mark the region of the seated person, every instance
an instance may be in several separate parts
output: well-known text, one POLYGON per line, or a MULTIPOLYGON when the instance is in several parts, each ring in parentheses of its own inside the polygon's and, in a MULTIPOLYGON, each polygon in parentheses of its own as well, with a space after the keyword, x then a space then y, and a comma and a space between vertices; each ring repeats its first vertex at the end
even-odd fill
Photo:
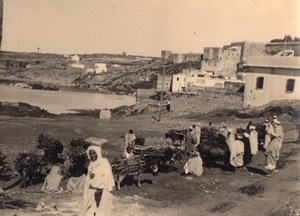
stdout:
POLYGON ((203 172, 202 161, 202 160, 198 152, 194 151, 191 155, 187 162, 186 162, 184 166, 185 174, 191 173, 192 174, 196 176, 201 176, 203 172))
POLYGON ((63 192, 63 188, 61 186, 61 181, 63 177, 60 173, 60 167, 58 166, 53 166, 50 172, 46 177, 43 185, 41 189, 42 192, 49 193, 61 193, 63 192))
POLYGON ((79 194, 83 192, 85 183, 86 176, 83 171, 84 170, 77 169, 75 172, 69 179, 66 186, 67 190, 65 191, 69 193, 74 193, 79 194))

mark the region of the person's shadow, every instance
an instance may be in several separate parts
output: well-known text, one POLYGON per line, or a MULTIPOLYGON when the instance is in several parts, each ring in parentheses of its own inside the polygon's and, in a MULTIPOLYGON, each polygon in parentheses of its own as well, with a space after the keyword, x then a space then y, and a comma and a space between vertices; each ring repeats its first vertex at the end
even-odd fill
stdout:
POLYGON ((265 170, 253 167, 251 167, 247 166, 247 170, 250 172, 261 175, 267 175, 268 174, 265 170))

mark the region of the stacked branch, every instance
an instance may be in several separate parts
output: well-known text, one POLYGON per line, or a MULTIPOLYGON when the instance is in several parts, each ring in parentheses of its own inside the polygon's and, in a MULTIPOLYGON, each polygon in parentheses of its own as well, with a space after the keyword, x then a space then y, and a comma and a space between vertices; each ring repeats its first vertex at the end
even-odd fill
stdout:
POLYGON ((226 139, 227 138, 220 134, 219 134, 217 130, 212 128, 203 127, 201 130, 201 141, 200 145, 209 145, 212 147, 214 147, 227 148, 226 139))
POLYGON ((87 149, 90 145, 91 144, 84 139, 82 138, 79 139, 73 139, 70 143, 65 150, 64 154, 66 158, 66 160, 64 164, 64 173, 66 176, 70 176, 77 173, 79 175, 87 172, 88 160, 88 158, 86 152, 87 149))
POLYGON ((177 159, 178 161, 182 160, 182 151, 174 146, 168 145, 169 146, 153 147, 154 146, 146 147, 135 147, 133 152, 135 156, 130 159, 115 159, 113 163, 112 162, 113 172, 116 174, 131 170, 136 173, 137 171, 142 172, 149 169, 155 172, 160 169, 170 168, 177 159))
POLYGON ((62 162, 62 159, 58 156, 62 153, 63 153, 64 146, 62 142, 53 138, 48 135, 40 134, 37 141, 38 142, 37 147, 39 149, 45 150, 44 151, 44 155, 50 163, 53 163, 62 162))
POLYGON ((122 175, 125 173, 129 174, 130 175, 135 175, 142 172, 146 169, 147 169, 147 165, 144 157, 140 156, 141 155, 137 155, 133 157, 128 159, 123 158, 115 159, 112 163, 112 170, 114 174, 117 174, 122 175))
POLYGON ((15 161, 15 170, 19 175, 20 179, 21 187, 25 187, 34 183, 37 183, 41 181, 46 173, 49 171, 48 162, 44 157, 35 155, 36 154, 24 153, 19 153, 15 161))

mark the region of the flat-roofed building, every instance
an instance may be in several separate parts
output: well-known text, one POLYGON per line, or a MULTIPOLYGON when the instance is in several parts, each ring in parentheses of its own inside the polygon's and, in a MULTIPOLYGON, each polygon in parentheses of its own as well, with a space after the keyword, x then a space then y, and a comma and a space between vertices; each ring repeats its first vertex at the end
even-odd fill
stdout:
POLYGON ((247 58, 246 67, 246 75, 244 96, 244 100, 243 107, 255 107, 263 105, 276 100, 300 100, 300 57, 280 56, 251 56, 247 58))

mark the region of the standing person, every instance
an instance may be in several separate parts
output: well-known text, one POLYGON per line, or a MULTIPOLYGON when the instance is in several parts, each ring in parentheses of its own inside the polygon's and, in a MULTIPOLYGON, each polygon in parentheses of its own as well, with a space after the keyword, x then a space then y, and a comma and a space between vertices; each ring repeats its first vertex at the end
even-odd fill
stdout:
POLYGON ((230 154, 230 164, 235 168, 239 168, 243 166, 244 164, 243 160, 244 150, 244 144, 241 140, 243 137, 243 135, 239 134, 238 133, 237 138, 233 143, 230 154))
POLYGON ((125 151, 127 147, 128 146, 134 146, 136 138, 136 137, 132 129, 130 129, 128 133, 125 134, 125 151))
POLYGON ((275 122, 274 121, 275 127, 275 129, 274 129, 276 132, 277 138, 280 142, 280 149, 281 149, 283 141, 284 135, 283 127, 282 126, 279 120, 277 118, 275 122))
POLYGON ((197 123, 194 128, 195 136, 196 138, 196 142, 195 147, 198 148, 196 147, 200 145, 201 133, 201 127, 200 129, 201 123, 197 123))
POLYGON ((284 135, 282 126, 281 126, 279 121, 276 119, 273 120, 273 124, 274 132, 271 134, 272 138, 272 139, 266 151, 265 156, 266 154, 266 162, 265 169, 270 173, 276 169, 276 164, 279 158, 280 150, 282 146, 282 143, 284 135))
POLYGON ((275 133, 274 132, 274 130, 271 122, 267 119, 265 121, 265 138, 263 148, 266 149, 267 149, 271 141, 271 134, 275 133))
POLYGON ((171 99, 168 99, 166 107, 168 112, 170 112, 171 105, 170 100, 171 99))
POLYGON ((88 147, 87 152, 88 158, 90 159, 90 163, 88 167, 88 171, 85 183, 83 198, 83 216, 108 216, 111 214, 112 206, 112 201, 113 195, 112 193, 114 185, 115 185, 111 167, 107 159, 102 157, 101 147, 99 146, 92 145, 88 147))
POLYGON ((249 138, 249 134, 245 132, 243 135, 243 138, 241 140, 244 144, 244 152, 243 159, 244 163, 243 168, 245 168, 245 166, 251 163, 252 159, 251 151, 251 147, 249 138))
POLYGON ((187 154, 191 154, 190 153, 195 151, 195 145, 196 141, 195 137, 193 133, 193 127, 190 127, 188 130, 187 134, 186 135, 185 149, 185 153, 187 154))
POLYGON ((256 130, 256 127, 252 125, 248 128, 250 128, 249 141, 250 139, 251 154, 252 156, 256 155, 258 151, 258 134, 256 130))

